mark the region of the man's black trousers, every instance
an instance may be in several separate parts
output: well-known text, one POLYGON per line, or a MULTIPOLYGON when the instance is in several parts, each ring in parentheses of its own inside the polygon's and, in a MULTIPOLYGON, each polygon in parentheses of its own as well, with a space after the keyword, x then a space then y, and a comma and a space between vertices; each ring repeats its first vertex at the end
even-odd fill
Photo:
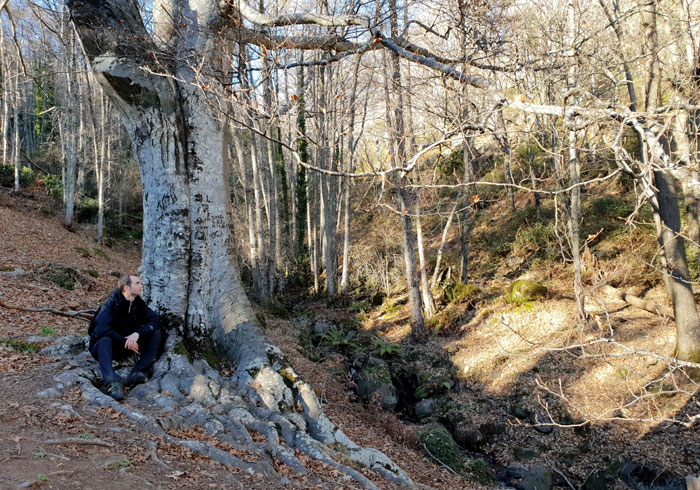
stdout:
MULTIPOLYGON (((108 384, 117 380, 117 376, 112 366, 113 360, 126 358, 136 353, 125 348, 125 345, 120 345, 109 337, 102 337, 93 346, 90 352, 93 357, 98 360, 104 383, 108 384)), ((143 334, 139 336, 138 343, 140 355, 131 372, 141 372, 146 373, 155 359, 162 337, 160 330, 156 330, 151 334, 143 334)))

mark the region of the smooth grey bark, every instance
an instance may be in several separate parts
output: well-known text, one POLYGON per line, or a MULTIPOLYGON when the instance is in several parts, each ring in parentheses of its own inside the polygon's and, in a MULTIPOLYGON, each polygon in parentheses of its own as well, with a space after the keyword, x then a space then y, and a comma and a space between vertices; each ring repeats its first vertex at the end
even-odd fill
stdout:
MULTIPOLYGON (((402 243, 404 255, 405 275, 407 284, 411 317, 410 322, 413 336, 419 339, 426 335, 425 322, 422 310, 422 296, 420 288, 420 279, 415 256, 416 241, 412 224, 413 195, 405 186, 407 182, 406 176, 402 174, 397 179, 396 197, 401 218, 403 237, 402 243)), ((387 121, 389 132, 392 138, 393 148, 393 162, 396 167, 403 166, 406 161, 404 109, 399 55, 392 51, 390 57, 391 80, 397 99, 393 105, 393 112, 389 106, 391 102, 388 86, 385 81, 387 110, 392 116, 387 121)), ((389 0, 389 17, 392 36, 397 35, 398 31, 397 5, 395 0, 389 0)))
POLYGON ((21 148, 20 143, 20 114, 21 106, 20 83, 20 77, 19 74, 15 76, 14 83, 14 102, 13 107, 14 111, 13 138, 13 154, 14 176, 14 191, 19 193, 20 185, 20 175, 21 169, 20 152, 21 148))
POLYGON ((690 280, 683 238, 680 234, 681 226, 680 214, 672 177, 668 171, 658 170, 653 172, 657 197, 650 199, 654 213, 657 236, 661 249, 661 258, 664 271, 664 278, 668 292, 672 302, 676 322, 677 338, 675 356, 681 360, 700 363, 700 317, 698 313, 690 280))
POLYGON ((9 64, 7 61, 4 48, 4 33, 3 29, 0 29, 0 68, 4 77, 3 81, 2 102, 3 107, 1 131, 2 147, 2 164, 7 164, 8 139, 9 119, 9 110, 10 106, 9 101, 9 94, 8 87, 10 82, 8 77, 9 69, 9 64))
POLYGON ((451 209, 441 235, 441 240, 437 250, 435 267, 431 278, 430 285, 435 286, 440 269, 445 245, 448 232, 454 217, 456 213, 457 207, 461 200, 462 192, 460 191, 457 195, 451 209))
MULTIPOLYGON (((569 180, 568 184, 570 188, 567 218, 567 223, 574 273, 574 291, 580 322, 586 322, 585 298, 582 280, 582 269, 580 239, 581 201, 581 191, 580 187, 581 175, 580 164, 577 154, 577 132, 571 129, 568 133, 568 162, 569 180)), ((577 27, 575 15, 576 7, 576 0, 569 0, 567 15, 567 26, 566 45, 570 46, 568 54, 571 60, 576 60, 576 51, 575 47, 577 27)), ((567 82, 569 93, 577 87, 577 65, 572 62, 567 75, 567 82)))
POLYGON ((415 207, 416 221, 416 235, 418 251, 419 262, 422 299, 424 314, 426 318, 430 318, 435 314, 436 310, 435 302, 430 291, 430 286, 428 281, 427 268, 424 252, 422 227, 421 223, 420 204, 417 198, 415 207))

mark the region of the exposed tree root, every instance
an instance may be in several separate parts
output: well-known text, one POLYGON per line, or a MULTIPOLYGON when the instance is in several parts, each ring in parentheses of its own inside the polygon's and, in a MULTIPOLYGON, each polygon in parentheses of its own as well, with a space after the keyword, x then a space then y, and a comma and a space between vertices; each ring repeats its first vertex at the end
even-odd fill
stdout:
MULTIPOLYGON (((283 359, 281 352, 273 346, 264 347, 253 357, 239 356, 238 372, 232 377, 221 376, 202 359, 190 363, 184 355, 175 353, 175 345, 181 340, 172 336, 167 340, 165 352, 155 364, 152 380, 132 390, 124 403, 116 402, 96 387, 99 376, 96 364, 86 353, 68 362, 75 367, 55 375, 58 390, 65 392, 76 386, 81 390, 83 400, 96 406, 109 406, 136 424, 140 429, 157 435, 188 450, 205 455, 215 461, 238 468, 249 473, 275 477, 277 464, 284 464, 298 474, 309 474, 295 450, 336 468, 364 488, 377 489, 376 485, 354 467, 367 468, 404 487, 415 486, 407 474, 380 451, 361 447, 354 443, 325 416, 312 389, 300 380, 283 359), (190 437, 186 430, 201 428, 207 436, 190 437)), ((94 440, 64 439, 62 443, 94 443, 94 440)), ((154 447, 150 457, 157 459, 154 447)), ((246 344, 254 348, 256 341, 246 344)))

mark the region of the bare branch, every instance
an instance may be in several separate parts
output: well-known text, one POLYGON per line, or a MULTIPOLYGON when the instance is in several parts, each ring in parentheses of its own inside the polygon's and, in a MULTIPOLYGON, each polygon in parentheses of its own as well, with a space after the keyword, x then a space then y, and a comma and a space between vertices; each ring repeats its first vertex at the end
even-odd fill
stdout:
POLYGON ((258 26, 271 27, 275 27, 297 25, 315 25, 331 27, 350 26, 359 26, 369 28, 370 24, 369 18, 357 15, 345 15, 339 16, 312 14, 313 13, 290 14, 284 14, 276 16, 271 16, 257 11, 249 6, 245 0, 239 0, 231 3, 233 7, 238 9, 242 16, 258 26))

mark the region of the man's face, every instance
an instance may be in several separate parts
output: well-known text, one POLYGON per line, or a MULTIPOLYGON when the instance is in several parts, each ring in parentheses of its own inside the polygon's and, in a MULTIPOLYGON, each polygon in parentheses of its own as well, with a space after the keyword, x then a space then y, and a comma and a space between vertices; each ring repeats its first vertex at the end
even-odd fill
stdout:
POLYGON ((140 296, 143 290, 143 286, 138 276, 131 276, 131 285, 125 286, 125 291, 129 293, 134 296, 140 296))

